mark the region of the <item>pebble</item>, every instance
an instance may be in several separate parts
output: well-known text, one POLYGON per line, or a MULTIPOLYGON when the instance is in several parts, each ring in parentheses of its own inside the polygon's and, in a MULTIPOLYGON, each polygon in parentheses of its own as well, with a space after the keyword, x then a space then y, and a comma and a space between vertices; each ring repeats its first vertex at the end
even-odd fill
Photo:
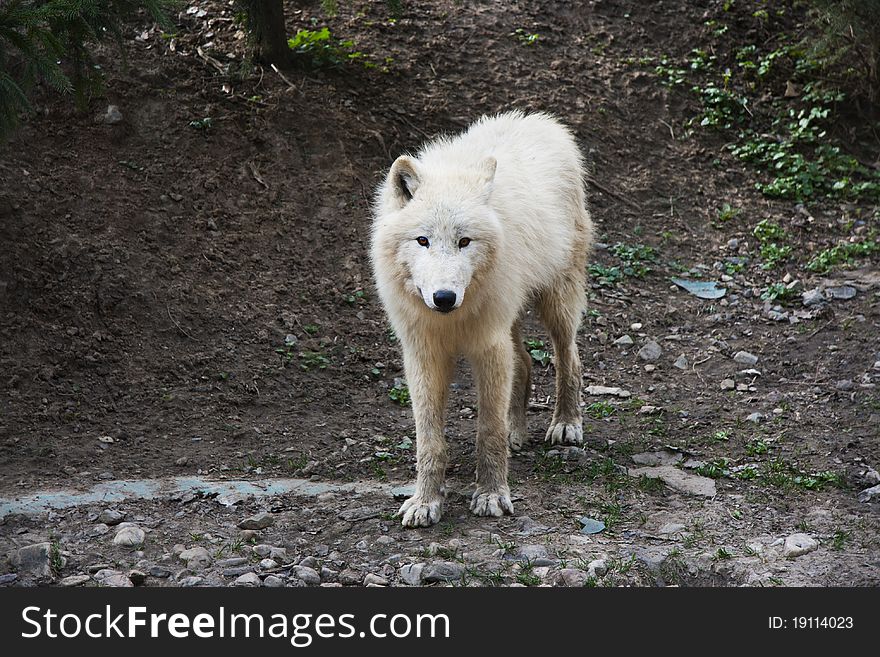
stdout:
POLYGON ((196 546, 179 552, 179 558, 187 563, 187 567, 193 569, 202 569, 208 567, 212 562, 212 558, 207 549, 201 546, 196 546))
POLYGON ((263 581, 263 587, 276 588, 285 586, 284 580, 277 576, 273 575, 268 575, 263 581))
POLYGON ((406 564, 402 566, 399 571, 401 580, 406 584, 412 586, 418 586, 421 584, 425 567, 425 563, 418 563, 416 564, 406 564))
POLYGON ((259 562, 260 568, 264 570, 271 570, 278 567, 278 563, 274 560, 270 558, 265 558, 259 562))
POLYGON ((111 125, 117 124, 123 121, 123 116, 118 106, 114 105, 109 105, 104 114, 99 114, 95 122, 111 125))
POLYGON ((364 576, 357 571, 352 569, 345 569, 339 574, 338 578, 341 584, 346 585, 360 585, 364 576))
POLYGON ((269 512, 261 512, 257 514, 241 521, 238 525, 239 528, 245 530, 261 530, 273 525, 275 521, 274 517, 269 512))
POLYGON ((748 352, 744 351, 739 351, 734 355, 733 359, 734 361, 747 367, 751 367, 755 365, 758 361, 758 357, 748 352))
POLYGON ((39 577, 48 577, 52 575, 52 567, 50 559, 52 548, 50 542, 44 542, 26 546, 19 549, 12 555, 11 560, 13 566, 17 571, 31 573, 39 577))
POLYGON ((688 365, 687 360, 684 354, 682 354, 674 361, 673 366, 681 370, 688 370, 688 365))
POLYGON ((634 345, 634 340, 628 335, 624 335, 614 340, 614 344, 620 346, 626 347, 634 345))
POLYGON ((829 287, 825 289, 825 293, 826 297, 839 300, 848 300, 856 297, 857 291, 855 287, 847 285, 842 286, 834 287, 829 287))
POLYGON ((171 571, 165 568, 158 566, 154 566, 149 569, 149 575, 156 578, 164 579, 170 577, 171 571))
POLYGON ((721 390, 733 390, 735 387, 735 383, 733 379, 728 378, 721 381, 720 386, 721 390))
POLYGON ((224 577, 237 577, 243 574, 254 571, 252 565, 242 565, 224 569, 222 573, 224 577))
POLYGON ((650 340, 637 352, 640 359, 647 361, 656 361, 662 354, 662 349, 656 341, 650 340))
POLYGON ((132 547, 142 545, 145 539, 145 532, 139 527, 135 525, 122 526, 113 539, 113 545, 128 547, 132 547))
POLYGON ((134 586, 133 582, 123 573, 119 571, 108 569, 104 569, 99 571, 94 575, 94 579, 102 586, 119 588, 132 587, 134 586))
POLYGON ((365 577, 363 581, 364 586, 379 586, 384 587, 388 585, 388 581, 384 578, 380 576, 376 575, 372 573, 368 573, 365 577))
POLYGON ((607 562, 603 559, 592 560, 588 565, 588 575, 594 579, 602 577, 607 573, 607 562))
MULTIPOLYGON (((313 568, 306 566, 299 565, 294 567, 291 572, 296 577, 304 582, 308 585, 316 586, 321 583, 321 578, 318 572, 313 568)), ((361 583, 359 579, 357 583, 361 583)))
POLYGON ((810 290, 804 291, 801 296, 803 305, 808 306, 819 304, 824 301, 824 297, 820 288, 814 288, 810 290))
POLYGON ((257 587, 261 586, 262 582, 258 575, 255 573, 251 572, 240 575, 233 583, 233 586, 246 587, 257 587))
POLYGON ((5 586, 14 582, 18 579, 18 575, 15 573, 7 573, 0 576, 0 586, 5 586))
POLYGON ((96 522, 106 525, 116 525, 122 522, 127 514, 113 509, 104 509, 99 515, 96 522))
POLYGON ((583 587, 587 582, 589 578, 588 573, 582 570, 573 568, 566 568, 560 570, 558 574, 559 582, 565 586, 570 587, 583 587))
POLYGON ((745 418, 745 420, 754 423, 758 423, 764 418, 764 414, 758 412, 754 412, 750 414, 745 418))
POLYGON ((817 549, 819 545, 818 541, 806 534, 802 533, 797 533, 789 536, 785 539, 783 547, 783 556, 787 558, 795 558, 813 551, 817 549))
POLYGON ((880 484, 871 487, 863 490, 858 494, 858 501, 864 503, 868 503, 876 497, 880 497, 880 484))
POLYGON ((453 562, 436 562, 426 566, 423 572, 423 580, 426 582, 447 582, 460 580, 463 576, 465 571, 463 565, 453 562))
POLYGON ((249 563, 249 559, 242 557, 231 557, 216 561, 216 565, 221 568, 229 568, 244 565, 249 563))
POLYGON ((78 575, 73 575, 66 577, 62 579, 58 582, 59 586, 64 587, 73 587, 80 586, 91 580, 91 577, 89 575, 82 574, 78 575))
POLYGON ((854 389, 855 385, 852 380, 841 380, 836 383, 836 389, 840 391, 850 391, 854 389))
POLYGON ((191 575, 186 577, 185 577, 178 582, 181 587, 193 587, 201 585, 204 581, 203 577, 191 575))
POLYGON ((137 569, 133 569, 128 572, 128 577, 132 582, 135 586, 143 584, 146 581, 147 575, 146 573, 137 569))

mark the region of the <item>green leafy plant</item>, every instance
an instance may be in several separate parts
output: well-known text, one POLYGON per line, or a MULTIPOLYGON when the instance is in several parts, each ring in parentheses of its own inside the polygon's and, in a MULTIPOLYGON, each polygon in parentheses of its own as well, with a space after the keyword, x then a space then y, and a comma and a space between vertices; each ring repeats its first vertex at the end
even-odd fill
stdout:
POLYGON ((389 391, 389 398, 402 406, 407 406, 411 404, 410 392, 406 383, 401 381, 396 383, 389 391))
POLYGON ((528 46, 532 46, 538 43, 541 39, 540 35, 536 33, 531 33, 522 28, 517 28, 509 35, 516 38, 522 44, 528 46))
POLYGON ((552 359, 550 354, 546 349, 546 345, 542 340, 534 339, 530 339, 526 341, 526 347, 532 359, 538 363, 545 367, 550 363, 552 359))

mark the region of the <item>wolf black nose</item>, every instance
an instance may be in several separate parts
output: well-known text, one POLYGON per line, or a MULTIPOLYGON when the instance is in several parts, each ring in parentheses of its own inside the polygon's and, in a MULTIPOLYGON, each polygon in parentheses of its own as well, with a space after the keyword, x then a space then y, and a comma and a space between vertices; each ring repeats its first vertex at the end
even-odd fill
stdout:
POLYGON ((456 296, 455 292, 447 290, 441 290, 433 293, 433 300, 435 305, 438 310, 445 313, 453 310, 456 300, 456 296))

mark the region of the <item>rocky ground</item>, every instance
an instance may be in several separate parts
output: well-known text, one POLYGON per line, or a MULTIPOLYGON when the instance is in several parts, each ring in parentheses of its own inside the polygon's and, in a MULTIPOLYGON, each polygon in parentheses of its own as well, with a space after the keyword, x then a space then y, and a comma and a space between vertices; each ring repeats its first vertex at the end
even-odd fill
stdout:
MULTIPOLYGON (((317 6, 289 12, 288 32, 325 25, 363 51, 370 63, 284 73, 246 65, 244 34, 225 2, 193 2, 177 15, 175 33, 140 24, 125 32, 126 67, 113 49, 100 52, 108 90, 84 114, 36 89, 37 112, 0 154, 0 508, 0 583, 7 585, 666 585, 880 585, 880 341, 880 280, 877 251, 845 259, 820 271, 808 264, 839 244, 865 245, 879 229, 876 202, 862 200, 769 198, 754 187, 768 176, 729 154, 729 134, 694 128, 695 96, 668 83, 670 60, 692 71, 695 44, 723 58, 733 45, 756 44, 759 53, 777 46, 757 3, 601 1, 571 5, 558 2, 410 2, 396 19, 383 3, 345 2, 331 18, 317 6), (553 450, 540 442, 552 411, 553 365, 542 326, 529 315, 525 323, 535 366, 529 422, 534 441, 510 461, 516 516, 495 520, 471 517, 465 504, 472 478, 476 396, 465 364, 451 390, 447 436, 450 444, 449 495, 444 519, 429 530, 404 530, 392 517, 414 472, 413 417, 406 402, 401 359, 371 286, 367 254, 372 189, 394 157, 438 133, 460 129, 476 116, 513 107, 554 112, 572 126, 590 160, 589 192, 599 237, 591 267, 590 308, 578 340, 584 364, 585 447, 553 450), (201 490, 23 510, 21 503, 40 490, 84 494, 98 486, 174 476, 263 485, 269 493, 238 499, 201 490), (272 494, 272 483, 292 476, 326 487, 322 492, 272 494)), ((863 120, 844 113, 832 129, 835 138, 867 163, 877 156, 877 144, 863 120)), ((790 93, 782 72, 756 92, 755 114, 790 93)), ((770 19, 795 32, 803 9, 783 2, 784 13, 770 19)))

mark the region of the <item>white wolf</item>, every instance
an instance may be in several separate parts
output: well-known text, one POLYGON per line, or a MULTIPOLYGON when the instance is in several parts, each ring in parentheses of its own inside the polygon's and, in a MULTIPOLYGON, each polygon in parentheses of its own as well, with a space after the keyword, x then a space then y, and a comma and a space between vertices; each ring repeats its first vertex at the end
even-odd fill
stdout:
POLYGON ((585 304, 586 259, 592 236, 592 223, 585 204, 582 158, 570 131, 550 116, 515 111, 478 120, 463 134, 430 142, 415 157, 401 156, 395 161, 377 193, 371 255, 378 292, 402 347, 416 426, 417 478, 415 494, 399 509, 403 526, 427 526, 440 520, 447 458, 444 435, 444 415, 448 388, 457 355, 464 355, 473 367, 478 396, 476 487, 470 509, 480 516, 514 513, 507 480, 507 449, 519 450, 527 437, 526 413, 530 391, 530 357, 522 343, 520 317, 528 303, 533 300, 553 341, 556 372, 556 408, 545 438, 552 443, 582 443, 583 437, 580 404, 581 371, 575 338, 585 304))

